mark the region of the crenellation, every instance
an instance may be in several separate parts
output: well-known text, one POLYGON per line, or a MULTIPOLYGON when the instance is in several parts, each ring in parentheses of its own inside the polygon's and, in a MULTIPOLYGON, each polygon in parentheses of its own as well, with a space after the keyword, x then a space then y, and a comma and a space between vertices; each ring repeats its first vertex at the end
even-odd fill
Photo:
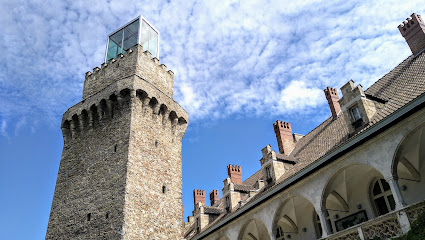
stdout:
POLYGON ((101 64, 101 68, 95 67, 92 72, 86 72, 83 93, 83 99, 95 94, 103 89, 104 87, 122 79, 128 79, 135 75, 152 84, 162 92, 171 97, 173 96, 174 73, 163 64, 159 64, 159 59, 153 58, 149 51, 144 51, 141 45, 136 45, 131 49, 127 50, 125 54, 118 54, 116 59, 112 59, 107 63, 101 64), (108 65, 113 65, 114 67, 110 66, 108 65))

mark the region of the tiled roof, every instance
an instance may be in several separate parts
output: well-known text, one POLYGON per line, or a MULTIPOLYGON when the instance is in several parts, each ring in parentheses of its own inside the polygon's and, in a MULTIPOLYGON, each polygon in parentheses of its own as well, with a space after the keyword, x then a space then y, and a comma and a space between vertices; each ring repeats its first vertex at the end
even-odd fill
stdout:
MULTIPOLYGON (((369 88, 365 92, 366 96, 377 103, 377 111, 371 121, 363 126, 357 133, 362 131, 379 122, 414 99, 425 93, 425 55, 424 51, 415 56, 411 55, 391 71, 376 82, 369 88)), ((297 162, 284 175, 280 177, 273 186, 266 187, 259 193, 248 200, 252 201, 262 196, 293 175, 314 162, 337 147, 347 142, 357 134, 355 133, 350 133, 350 126, 348 126, 344 119, 342 111, 335 120, 330 117, 302 138, 298 140, 295 147, 289 156, 277 154, 277 157, 283 160, 297 162)), ((242 185, 249 186, 253 186, 258 180, 263 178, 261 169, 244 181, 242 185)), ((206 227, 203 231, 234 214, 239 209, 232 209, 231 213, 221 215, 206 227)))
POLYGON ((242 184, 251 186, 255 186, 253 185, 259 180, 263 178, 262 170, 260 168, 257 172, 252 175, 247 179, 245 181, 244 180, 242 184))
POLYGON ((224 212, 224 209, 216 207, 214 207, 204 206, 204 213, 207 214, 214 214, 218 215, 224 212))
POLYGON ((234 184, 234 189, 235 191, 246 192, 254 191, 256 189, 252 186, 241 184, 234 184))

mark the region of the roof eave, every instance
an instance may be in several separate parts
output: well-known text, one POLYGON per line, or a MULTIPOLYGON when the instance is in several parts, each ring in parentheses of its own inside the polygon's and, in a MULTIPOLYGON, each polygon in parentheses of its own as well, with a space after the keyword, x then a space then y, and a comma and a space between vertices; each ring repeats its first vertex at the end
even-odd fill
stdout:
POLYGON ((193 240, 202 239, 221 227, 232 221, 245 213, 271 198, 295 183, 301 180, 305 177, 311 174, 321 167, 324 166, 365 142, 377 134, 387 129, 396 123, 416 112, 423 108, 425 104, 425 92, 418 97, 401 108, 397 110, 379 122, 373 125, 350 140, 346 143, 340 146, 313 162, 313 163, 281 183, 272 190, 259 198, 247 203, 244 207, 240 209, 228 218, 222 221, 196 236, 194 236, 193 240))

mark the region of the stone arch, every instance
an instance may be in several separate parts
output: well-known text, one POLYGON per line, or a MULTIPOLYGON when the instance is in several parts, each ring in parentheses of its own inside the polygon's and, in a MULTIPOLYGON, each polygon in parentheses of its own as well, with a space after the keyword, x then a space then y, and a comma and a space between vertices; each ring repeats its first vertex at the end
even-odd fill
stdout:
POLYGON ((79 132, 80 130, 80 125, 79 118, 77 114, 74 114, 72 117, 71 126, 71 130, 74 132, 79 132))
POLYGON ((89 126, 89 122, 90 122, 88 113, 86 109, 83 109, 81 112, 82 124, 83 126, 81 127, 86 128, 89 126))
POLYGON ((168 111, 168 107, 164 104, 162 104, 160 105, 159 114, 160 114, 165 116, 168 111))
POLYGON ((70 121, 69 120, 65 120, 62 124, 61 127, 64 138, 68 138, 71 134, 70 130, 71 131, 70 121))
POLYGON ((185 118, 181 117, 179 117, 178 120, 178 124, 181 125, 187 124, 187 122, 185 118))
POLYGON ((331 229, 331 232, 337 232, 375 217, 376 215, 370 195, 370 183, 375 179, 384 179, 383 174, 375 168, 366 164, 354 163, 341 168, 333 174, 327 182, 323 191, 321 201, 321 210, 325 213, 326 219, 326 227, 331 229), (349 216, 352 216, 355 215, 357 220, 350 222, 349 216))
POLYGON ((91 104, 90 111, 90 116, 92 123, 93 127, 94 126, 98 123, 99 119, 99 117, 96 105, 94 103, 92 106, 91 104))
POLYGON ((421 123, 404 136, 398 145, 392 161, 391 170, 392 175, 397 182, 404 202, 409 205, 425 199, 425 194, 423 190, 425 186, 425 123, 421 123))
POLYGON ((250 219, 244 224, 239 233, 238 240, 271 240, 271 239, 268 232, 266 227, 262 221, 255 218, 251 218, 253 219, 250 219))
POLYGON ((172 110, 169 115, 169 119, 170 119, 173 124, 175 120, 178 119, 177 113, 173 110, 172 110))
POLYGON ((117 98, 116 94, 112 94, 109 96, 110 106, 110 112, 111 118, 114 118, 115 113, 117 106, 118 100, 118 96, 117 98))
POLYGON ((272 227, 272 234, 275 239, 284 239, 288 238, 295 239, 314 239, 322 237, 316 234, 316 230, 318 226, 315 226, 315 222, 312 216, 316 217, 317 215, 314 207, 312 203, 307 199, 302 196, 298 195, 294 195, 289 197, 282 202, 275 213, 273 220, 272 227))
POLYGON ((129 88, 124 88, 126 89, 122 89, 120 92, 120 96, 124 99, 129 99, 130 97, 130 92, 131 92, 129 88))
POLYGON ((108 108, 107 103, 105 99, 102 99, 99 104, 100 110, 100 116, 101 118, 105 118, 108 114, 108 108))
POLYGON ((160 107, 158 100, 154 97, 152 97, 149 102, 149 105, 152 109, 154 115, 158 115, 159 113, 159 105, 160 107))

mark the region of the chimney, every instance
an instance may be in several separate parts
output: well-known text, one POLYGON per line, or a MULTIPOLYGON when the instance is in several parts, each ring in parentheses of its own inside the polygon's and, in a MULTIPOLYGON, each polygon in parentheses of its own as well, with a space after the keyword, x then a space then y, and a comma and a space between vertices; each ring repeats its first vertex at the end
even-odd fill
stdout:
POLYGON ((398 26, 398 28, 400 32, 405 39, 409 47, 414 55, 415 55, 425 48, 425 24, 420 15, 413 13, 410 18, 407 18, 403 23, 398 26))
POLYGON ((242 184, 242 174, 241 167, 236 165, 232 165, 230 163, 227 167, 228 173, 228 175, 233 183, 236 184, 242 184))
POLYGON ((205 204, 205 190, 200 190, 194 189, 193 191, 194 201, 194 205, 196 209, 196 205, 198 202, 202 202, 204 206, 205 204))
POLYGON ((212 190, 214 191, 210 192, 210 203, 212 207, 219 199, 219 191, 217 190, 212 190))
POLYGON ((292 151, 295 145, 294 139, 293 138, 291 126, 289 122, 288 123, 277 120, 276 123, 273 124, 279 148, 280 153, 287 155, 292 151))
POLYGON ((338 94, 337 89, 328 87, 325 90, 324 88, 325 95, 329 105, 333 118, 335 119, 340 111, 339 98, 338 94))

